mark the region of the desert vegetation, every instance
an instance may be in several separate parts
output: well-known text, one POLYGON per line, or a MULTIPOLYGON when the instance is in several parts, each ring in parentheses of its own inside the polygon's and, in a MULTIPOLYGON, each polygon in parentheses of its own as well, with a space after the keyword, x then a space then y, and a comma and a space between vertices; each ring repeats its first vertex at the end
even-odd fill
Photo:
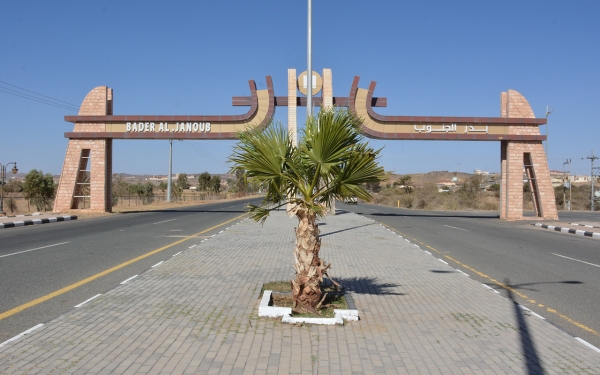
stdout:
MULTIPOLYGON (((434 183, 431 179, 423 178, 416 183, 412 184, 415 178, 409 175, 405 175, 386 181, 385 186, 366 186, 373 195, 373 202, 377 204, 414 209, 437 210, 499 210, 500 191, 499 176, 486 177, 479 175, 464 175, 457 182, 455 186, 450 187, 434 183)), ((590 195, 592 186, 583 184, 578 186, 573 186, 571 190, 571 204, 572 210, 590 210, 591 206, 590 195)), ((555 194, 557 209, 562 210, 566 209, 565 200, 569 200, 569 191, 561 187, 555 187, 555 194)), ((529 185, 525 183, 523 187, 524 210, 533 210, 532 200, 529 185)), ((600 202, 595 202, 596 210, 600 210, 600 202)))

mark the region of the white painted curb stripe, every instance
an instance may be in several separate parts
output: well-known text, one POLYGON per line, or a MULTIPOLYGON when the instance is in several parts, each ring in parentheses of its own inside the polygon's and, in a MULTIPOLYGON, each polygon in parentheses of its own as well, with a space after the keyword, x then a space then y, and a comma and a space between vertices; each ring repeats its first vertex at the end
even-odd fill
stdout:
POLYGON ((2 347, 7 344, 18 339, 23 336, 28 334, 37 329, 43 326, 43 324, 39 324, 29 329, 10 339, 2 343, 0 343, 0 347, 2 347))
POLYGON ((438 258, 439 261, 447 265, 448 263, 443 260, 438 258))
MULTIPOLYGON (((578 337, 575 337, 576 340, 580 342, 586 346, 599 353, 600 353, 600 349, 599 349, 591 344, 582 339, 578 337)), ((2 346, 1 344, 0 346, 2 346)))
POLYGON ((139 276, 137 275, 135 275, 127 279, 120 283, 122 285, 128 282, 137 277, 139 276))
POLYGON ((424 250, 424 252, 430 255, 433 254, 431 252, 424 250))
POLYGON ((163 262, 164 264, 164 261, 160 261, 160 262, 152 266, 152 268, 154 268, 162 264, 163 262))
POLYGON ((81 303, 73 307, 77 308, 82 306, 88 302, 102 295, 103 294, 98 294, 81 303))
MULTIPOLYGON (((181 254, 181 251, 173 255, 173 257, 178 255, 181 254)), ((194 246, 196 246, 195 244, 194 246)))
POLYGON ((459 269, 457 269, 457 271, 468 277, 470 277, 468 274, 459 269))

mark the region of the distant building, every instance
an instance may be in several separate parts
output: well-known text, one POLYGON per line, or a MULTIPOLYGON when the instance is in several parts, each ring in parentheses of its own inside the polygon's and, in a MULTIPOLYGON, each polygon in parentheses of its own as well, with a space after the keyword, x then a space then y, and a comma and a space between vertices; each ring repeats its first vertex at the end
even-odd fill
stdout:
POLYGON ((474 174, 479 175, 486 176, 490 174, 491 173, 487 171, 483 171, 479 169, 475 169, 474 172, 474 174))
POLYGON ((154 176, 149 178, 148 179, 148 180, 153 181, 162 181, 167 180, 167 176, 154 176))
POLYGON ((436 182, 436 184, 439 192, 447 192, 449 191, 456 186, 456 182, 453 180, 443 179, 436 182))
POLYGON ((578 175, 571 175, 573 176, 569 176, 569 181, 577 183, 578 182, 590 182, 591 180, 589 175, 582 175, 576 176, 578 175))

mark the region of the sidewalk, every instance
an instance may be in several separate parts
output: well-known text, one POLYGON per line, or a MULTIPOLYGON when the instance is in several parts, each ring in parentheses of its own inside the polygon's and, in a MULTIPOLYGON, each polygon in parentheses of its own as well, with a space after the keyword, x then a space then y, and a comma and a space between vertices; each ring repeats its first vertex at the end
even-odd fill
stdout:
POLYGON ((38 373, 99 374, 401 374, 537 374, 543 367, 544 374, 600 374, 600 354, 549 323, 521 309, 510 300, 495 293, 371 220, 355 214, 341 214, 327 219, 322 226, 322 258, 333 263, 332 276, 348 287, 362 319, 342 326, 290 326, 277 320, 256 317, 261 284, 271 281, 288 280, 293 277, 292 263, 293 231, 296 221, 278 211, 263 226, 247 219, 202 242, 132 280, 0 348, 0 374, 38 373))

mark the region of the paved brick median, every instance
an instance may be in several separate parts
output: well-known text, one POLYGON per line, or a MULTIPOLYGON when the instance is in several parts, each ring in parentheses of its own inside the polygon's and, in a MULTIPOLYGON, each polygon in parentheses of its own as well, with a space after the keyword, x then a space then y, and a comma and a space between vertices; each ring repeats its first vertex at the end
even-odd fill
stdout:
POLYGON ((369 219, 350 213, 327 218, 322 224, 322 257, 333 262, 332 277, 342 281, 350 290, 362 320, 342 326, 290 326, 276 320, 257 318, 258 297, 263 282, 292 279, 292 250, 296 220, 277 212, 262 226, 247 219, 188 250, 125 284, 46 324, 41 328, 0 348, 0 373, 137 374, 397 374, 534 374, 542 366, 546 374, 600 374, 600 355, 549 323, 518 309, 511 301, 491 291, 369 219))

